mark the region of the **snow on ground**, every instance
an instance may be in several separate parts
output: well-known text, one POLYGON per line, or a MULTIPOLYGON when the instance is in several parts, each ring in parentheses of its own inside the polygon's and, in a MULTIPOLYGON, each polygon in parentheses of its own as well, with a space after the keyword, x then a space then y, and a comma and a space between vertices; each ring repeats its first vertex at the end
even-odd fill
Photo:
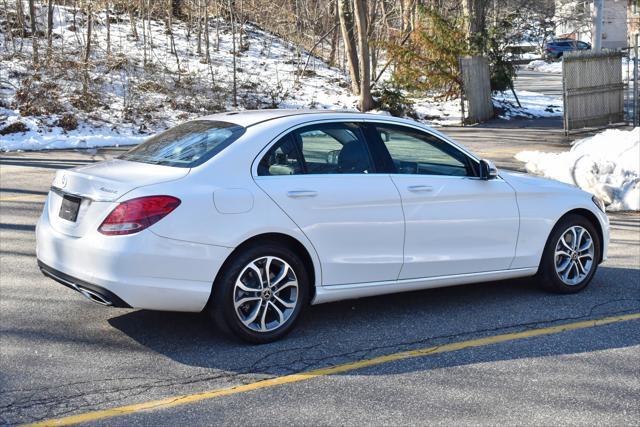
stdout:
POLYGON ((574 142, 570 151, 559 153, 547 153, 535 151, 524 151, 515 155, 516 159, 526 163, 525 167, 529 172, 575 185, 599 197, 608 205, 607 210, 612 211, 640 210, 640 126, 631 130, 609 129, 595 135, 574 142))
POLYGON ((528 70, 546 73, 562 73, 562 61, 548 62, 545 60, 537 59, 539 60, 534 60, 528 63, 524 68, 528 70))
POLYGON ((515 91, 522 107, 518 107, 517 102, 511 91, 507 91, 494 95, 494 105, 500 112, 499 117, 508 120, 512 118, 522 117, 526 118, 545 117, 558 117, 563 115, 563 104, 562 99, 536 92, 524 91, 515 91))

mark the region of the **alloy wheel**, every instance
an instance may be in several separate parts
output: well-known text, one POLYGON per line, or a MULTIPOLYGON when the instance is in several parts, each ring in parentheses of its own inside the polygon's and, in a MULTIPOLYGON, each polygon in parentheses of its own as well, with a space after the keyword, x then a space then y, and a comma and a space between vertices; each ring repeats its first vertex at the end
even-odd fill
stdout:
POLYGON ((574 225, 565 230, 560 237, 555 247, 555 269, 557 274, 561 281, 567 285, 571 286, 580 285, 589 274, 593 266, 595 252, 594 243, 592 237, 584 227, 578 225, 574 225))
POLYGON ((282 327, 290 319, 297 305, 299 292, 297 276, 289 264, 282 259, 274 256, 266 256, 254 260, 245 266, 239 274, 234 286, 233 297, 235 313, 245 327, 257 332, 272 332, 282 327))

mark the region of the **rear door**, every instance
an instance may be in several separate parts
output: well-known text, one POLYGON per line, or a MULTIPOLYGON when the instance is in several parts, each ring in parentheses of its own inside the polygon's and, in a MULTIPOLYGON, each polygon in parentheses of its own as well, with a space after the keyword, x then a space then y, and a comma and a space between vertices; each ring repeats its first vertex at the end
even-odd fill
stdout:
POLYGON ((406 224, 406 232, 404 248, 404 264, 399 279, 406 279, 474 273, 508 269, 514 257, 519 227, 519 215, 514 191, 503 179, 481 180, 477 178, 477 162, 453 145, 431 134, 415 128, 395 124, 375 123, 368 130, 369 139, 375 139, 386 148, 391 177, 401 195, 406 224))
POLYGON ((396 280, 403 262, 404 223, 400 198, 397 189, 387 174, 376 174, 372 159, 363 137, 359 124, 351 122, 335 122, 307 125, 293 130, 276 142, 260 160, 256 182, 302 230, 312 243, 320 258, 322 269, 323 285, 333 285, 396 280))

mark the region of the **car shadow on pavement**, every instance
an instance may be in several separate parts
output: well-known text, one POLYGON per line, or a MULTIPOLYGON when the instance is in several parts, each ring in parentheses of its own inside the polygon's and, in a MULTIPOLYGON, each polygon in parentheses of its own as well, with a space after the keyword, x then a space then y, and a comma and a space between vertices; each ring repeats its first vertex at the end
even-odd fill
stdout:
MULTIPOLYGON (((533 280, 513 280, 412 292, 333 303, 310 307, 292 333, 279 342, 256 346, 237 342, 221 334, 210 322, 206 314, 169 313, 140 310, 111 318, 108 323, 141 345, 183 364, 238 373, 280 375, 407 350, 428 347, 493 335, 497 335, 632 312, 640 312, 640 270, 619 268, 601 267, 592 284, 582 293, 570 295, 550 294, 540 290, 533 280)), ((590 340, 572 349, 560 345, 531 347, 527 350, 493 354, 492 358, 508 359, 550 355, 576 351, 589 351, 640 344, 640 334, 630 334, 608 340, 590 340)))

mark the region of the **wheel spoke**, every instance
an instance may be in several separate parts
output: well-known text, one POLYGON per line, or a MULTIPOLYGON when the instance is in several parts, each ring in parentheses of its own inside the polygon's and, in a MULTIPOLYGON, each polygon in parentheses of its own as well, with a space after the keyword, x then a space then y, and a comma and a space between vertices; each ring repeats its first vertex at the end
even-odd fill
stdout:
POLYGON ((276 276, 271 280, 270 285, 273 289, 277 287, 280 283, 283 280, 288 276, 290 268, 288 264, 284 263, 281 270, 280 271, 277 276, 276 276))
POLYGON ((260 327, 262 331, 267 331, 266 322, 266 317, 268 309, 268 306, 269 302, 267 302, 264 306, 262 313, 260 324, 260 327))
POLYGON ((270 301, 267 303, 271 305, 271 306, 276 312, 278 316, 280 325, 281 324, 283 324, 285 320, 284 317, 284 313, 274 304, 270 301))
POLYGON ((258 296, 253 296, 255 297, 249 297, 243 298, 239 300, 234 303, 236 308, 236 309, 245 304, 249 302, 256 301, 260 301, 262 298, 258 296))
POLYGON ((576 227, 572 227, 570 230, 570 231, 572 234, 572 245, 571 249, 573 250, 577 249, 578 245, 578 235, 576 231, 576 227))
POLYGON ((560 243, 563 243, 561 244, 567 248, 570 252, 573 251, 573 248, 566 242, 565 237, 566 232, 565 234, 563 234, 560 240, 560 243))
MULTIPOLYGON (((580 246, 582 239, 585 233, 585 230, 581 227, 577 227, 577 231, 575 231, 576 235, 576 239, 574 243, 574 249, 577 250, 580 246)), ((575 227, 574 230, 576 229, 575 227)))
POLYGON ((576 260, 574 262, 576 266, 577 276, 580 277, 587 274, 587 272, 582 263, 576 260))
POLYGON ((260 289, 253 288, 249 287, 241 281, 241 278, 239 278, 236 282, 236 287, 245 292, 250 293, 255 293, 260 292, 260 289))
POLYGON ((578 252, 583 252, 591 248, 593 244, 593 243, 592 239, 588 238, 585 244, 583 246, 579 247, 578 252))
POLYGON ((572 270, 574 266, 574 265, 571 261, 569 264, 569 268, 567 268, 564 272, 561 277, 562 277, 563 281, 568 282, 569 278, 569 275, 572 270))
POLYGON ((271 285, 271 280, 270 276, 271 266, 272 260, 275 258, 271 257, 266 257, 265 270, 265 283, 266 287, 270 287, 271 285))
POLYGON ((570 257, 571 256, 568 252, 560 250, 556 250, 555 255, 558 256, 570 257))
POLYGON ((262 300, 261 300, 259 304, 257 304, 255 308, 247 318, 243 319, 241 317, 241 321, 247 326, 249 326, 255 321, 259 314, 261 310, 260 310, 263 305, 262 300))
POLYGON ((290 287, 294 287, 297 288, 298 286, 298 284, 296 280, 291 280, 287 282, 286 282, 279 287, 273 288, 273 291, 274 295, 278 294, 283 290, 290 287))
POLYGON ((565 271, 567 267, 571 264, 571 258, 567 258, 562 264, 556 266, 556 270, 560 273, 565 271))
POLYGON ((291 309, 295 308, 296 304, 296 302, 291 302, 293 303, 286 302, 282 299, 276 295, 274 295, 274 299, 282 305, 283 307, 291 309))
POLYGON ((256 273, 259 279, 261 289, 264 289, 265 284, 265 280, 262 273, 261 269, 256 265, 255 261, 248 265, 248 267, 256 273))

